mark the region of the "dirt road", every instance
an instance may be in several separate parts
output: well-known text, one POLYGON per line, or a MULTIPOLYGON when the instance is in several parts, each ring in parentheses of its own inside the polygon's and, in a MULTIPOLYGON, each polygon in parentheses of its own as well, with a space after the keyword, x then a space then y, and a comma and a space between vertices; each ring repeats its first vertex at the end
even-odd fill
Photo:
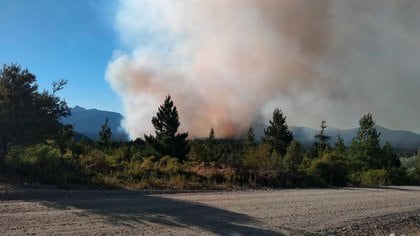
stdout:
POLYGON ((209 234, 232 235, 324 234, 330 232, 342 234, 363 233, 372 234, 407 233, 420 234, 420 187, 397 187, 377 189, 326 189, 250 191, 162 194, 122 191, 99 191, 36 189, 12 189, 3 186, 0 190, 0 235, 49 235, 54 234, 77 235, 157 235, 186 235, 209 234))

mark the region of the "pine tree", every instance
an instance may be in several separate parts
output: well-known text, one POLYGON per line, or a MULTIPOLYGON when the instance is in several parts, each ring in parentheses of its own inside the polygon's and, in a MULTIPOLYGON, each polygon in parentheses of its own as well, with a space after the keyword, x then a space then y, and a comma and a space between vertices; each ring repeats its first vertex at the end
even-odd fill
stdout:
POLYGON ((251 148, 256 146, 255 136, 253 127, 251 126, 250 126, 247 132, 246 138, 244 146, 246 147, 244 148, 251 148))
POLYGON ((180 125, 177 109, 172 100, 170 95, 167 95, 164 102, 158 109, 156 116, 152 118, 152 123, 155 129, 155 136, 149 135, 145 135, 145 139, 148 144, 152 146, 155 151, 160 154, 160 157, 166 156, 166 155, 179 158, 181 160, 185 160, 185 159, 190 147, 187 138, 189 133, 178 133, 178 129, 180 125))
POLYGON ((286 118, 283 114, 281 110, 277 108, 273 112, 273 118, 269 122, 270 125, 264 130, 265 135, 263 138, 263 142, 267 143, 272 146, 273 149, 283 156, 286 154, 286 150, 288 146, 293 140, 293 136, 292 132, 288 129, 288 125, 286 123, 286 118))
POLYGON ((102 124, 101 129, 99 132, 99 135, 101 144, 106 145, 108 145, 111 138, 112 133, 111 129, 108 124, 108 118, 106 118, 105 122, 102 124))
POLYGON ((326 122, 325 120, 322 120, 320 125, 321 129, 319 133, 318 133, 313 137, 317 140, 316 144, 318 145, 318 150, 319 154, 321 154, 326 150, 329 148, 328 142, 330 138, 331 137, 327 135, 326 136, 325 131, 327 127, 326 122))
POLYGON ((357 136, 353 141, 350 147, 351 155, 358 159, 364 163, 363 169, 378 169, 382 168, 381 152, 380 141, 380 133, 378 133, 375 127, 375 122, 372 115, 369 113, 362 116, 359 122, 360 127, 358 131, 357 136))

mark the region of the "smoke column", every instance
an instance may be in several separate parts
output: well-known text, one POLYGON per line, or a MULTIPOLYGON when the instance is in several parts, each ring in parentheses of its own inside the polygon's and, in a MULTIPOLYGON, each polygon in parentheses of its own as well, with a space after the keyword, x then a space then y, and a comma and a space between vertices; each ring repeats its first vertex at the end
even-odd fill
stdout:
POLYGON ((372 112, 379 124, 392 128, 401 128, 420 131, 420 107, 418 91, 420 87, 420 20, 420 1, 364 0, 345 1, 309 0, 199 0, 121 0, 115 18, 115 25, 120 38, 125 46, 125 51, 117 51, 107 67, 106 78, 112 87, 122 97, 125 118, 123 125, 132 138, 154 132, 150 120, 167 93, 172 96, 179 111, 183 130, 187 130, 194 137, 207 135, 212 126, 219 137, 235 137, 240 135, 261 116, 266 121, 275 107, 282 108, 290 124, 317 127, 322 119, 327 119, 330 125, 343 128, 354 127, 363 113, 372 112))

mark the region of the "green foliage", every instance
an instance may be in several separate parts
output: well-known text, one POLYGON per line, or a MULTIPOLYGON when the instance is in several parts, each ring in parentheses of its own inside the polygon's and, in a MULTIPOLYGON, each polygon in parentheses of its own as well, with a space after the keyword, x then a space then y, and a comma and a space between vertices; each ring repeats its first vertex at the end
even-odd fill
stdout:
POLYGON ((145 139, 148 144, 152 146, 159 155, 160 158, 167 155, 179 158, 181 161, 185 160, 190 147, 187 138, 189 133, 178 133, 178 129, 180 125, 178 113, 176 107, 168 94, 163 104, 159 107, 156 116, 152 118, 152 123, 155 129, 155 137, 151 135, 145 135, 145 139))
POLYGON ((253 148, 249 148, 245 151, 242 165, 244 169, 248 171, 249 175, 248 182, 254 185, 258 183, 264 183, 272 185, 273 184, 278 183, 278 179, 280 171, 282 170, 284 165, 283 160, 278 154, 268 143, 263 143, 253 148))
POLYGON ((334 145, 334 150, 337 154, 342 155, 344 155, 345 154, 347 149, 345 145, 344 140, 341 136, 338 136, 337 139, 336 143, 334 145))
POLYGON ((107 117, 103 125, 102 123, 101 130, 99 131, 100 143, 104 146, 108 146, 111 138, 112 133, 111 129, 108 124, 108 119, 107 117))
POLYGON ((275 163, 275 160, 272 159, 272 156, 273 150, 270 145, 266 144, 262 144, 252 149, 250 149, 245 153, 243 161, 243 166, 247 169, 253 170, 255 171, 271 169, 275 163))
POLYGON ((401 166, 401 162, 397 155, 395 153, 392 147, 389 142, 386 142, 386 143, 382 149, 382 166, 388 170, 391 169, 397 169, 401 166))
POLYGON ((320 126, 321 128, 320 132, 315 135, 314 138, 317 140, 314 145, 316 147, 316 151, 319 157, 321 155, 330 148, 328 144, 328 142, 330 138, 330 136, 327 136, 325 133, 327 127, 325 119, 324 121, 323 119, 320 126))
POLYGON ((272 120, 269 121, 269 125, 264 131, 265 135, 262 140, 269 145, 283 157, 286 153, 286 149, 293 139, 293 133, 288 129, 288 125, 286 123, 286 118, 280 109, 274 109, 272 120))
POLYGON ((242 142, 235 141, 231 140, 224 140, 210 139, 208 138, 204 140, 193 140, 191 143, 191 149, 188 155, 188 160, 195 162, 226 164, 237 166, 241 164, 243 155, 243 147, 242 142))
POLYGON ((54 141, 55 145, 59 148, 61 154, 65 154, 66 153, 66 149, 70 148, 74 143, 74 137, 73 126, 71 125, 65 125, 61 128, 63 129, 55 136, 54 141))
POLYGON ((296 172, 304 157, 303 154, 303 150, 302 152, 301 146, 299 142, 295 140, 293 140, 287 149, 286 155, 285 155, 284 159, 288 169, 294 171, 292 172, 296 172))
POLYGON ((381 157, 382 151, 379 142, 380 133, 377 132, 375 126, 374 128, 375 122, 371 114, 366 114, 361 118, 359 122, 360 126, 357 137, 352 141, 349 152, 351 157, 353 158, 354 163, 358 163, 359 167, 364 170, 373 169, 379 169, 383 168, 383 161, 381 157))
POLYGON ((252 126, 250 126, 247 132, 246 139, 244 144, 245 148, 252 148, 256 146, 256 142, 255 137, 254 130, 252 126))
POLYGON ((61 126, 59 122, 60 118, 69 114, 69 109, 64 101, 57 97, 55 93, 61 89, 66 82, 62 81, 55 83, 52 94, 46 91, 38 92, 38 88, 35 75, 17 65, 13 64, 8 66, 4 65, 0 72, 0 163, 4 160, 10 147, 16 145, 23 145, 34 144, 45 140, 59 133, 61 126))
POLYGON ((321 158, 314 159, 307 170, 307 176, 313 184, 330 185, 339 186, 343 186, 347 184, 348 178, 348 172, 347 163, 345 159, 334 152, 324 153, 321 158))
POLYGON ((20 175, 29 179, 35 181, 45 184, 54 184, 63 185, 87 183, 88 181, 87 177, 84 172, 79 169, 76 163, 72 162, 69 157, 62 156, 59 149, 51 146, 41 144, 43 145, 37 145, 26 148, 16 148, 12 149, 5 162, 20 175))
POLYGON ((420 185, 420 150, 419 150, 416 156, 413 156, 408 158, 404 158, 404 159, 402 162, 402 169, 403 167, 406 171, 407 176, 410 183, 411 184, 420 185))
POLYGON ((189 159, 189 160, 197 162, 211 162, 220 161, 220 149, 218 144, 214 135, 214 131, 211 130, 209 137, 206 140, 202 141, 196 141, 191 143, 191 149, 188 155, 189 159))
POLYGON ((188 133, 178 133, 180 124, 177 109, 168 95, 152 121, 156 135, 145 136, 145 141, 139 138, 131 142, 110 142, 112 132, 106 119, 99 132, 101 146, 84 141, 75 142, 72 126, 64 126, 59 123, 60 117, 68 115, 69 110, 65 102, 55 95, 67 82, 62 80, 53 84, 52 92, 39 92, 34 75, 16 65, 10 65, 0 70, 0 162, 7 155, 5 170, 12 171, 28 180, 48 184, 68 185, 81 184, 115 188, 215 188, 222 185, 226 186, 246 184, 250 186, 280 186, 293 187, 305 185, 332 186, 343 186, 349 184, 356 186, 378 186, 390 184, 420 184, 420 153, 416 156, 401 162, 389 143, 380 146, 380 135, 375 128, 375 122, 371 114, 364 115, 359 122, 361 128, 348 149, 340 136, 332 149, 328 144, 330 137, 325 134, 327 126, 325 121, 321 121, 321 130, 315 137, 317 141, 313 148, 304 149, 293 137, 286 123, 286 119, 281 110, 275 109, 261 143, 257 145, 253 128, 249 128, 245 141, 218 139, 212 127, 207 139, 188 141, 188 133))
POLYGON ((98 149, 93 149, 81 155, 80 154, 79 160, 84 169, 88 170, 90 172, 94 172, 91 174, 96 174, 100 173, 105 174, 109 173, 112 169, 114 166, 115 168, 117 164, 116 159, 102 151, 98 149))
POLYGON ((215 132, 213 128, 211 128, 209 134, 209 135, 204 144, 203 155, 204 153, 204 160, 207 162, 216 162, 221 161, 220 158, 220 149, 218 145, 217 146, 218 142, 216 138, 215 132))
POLYGON ((388 185, 390 184, 389 178, 389 174, 386 170, 380 169, 375 169, 371 170, 368 170, 362 173, 360 177, 360 185, 363 186, 370 187, 374 187, 388 185))

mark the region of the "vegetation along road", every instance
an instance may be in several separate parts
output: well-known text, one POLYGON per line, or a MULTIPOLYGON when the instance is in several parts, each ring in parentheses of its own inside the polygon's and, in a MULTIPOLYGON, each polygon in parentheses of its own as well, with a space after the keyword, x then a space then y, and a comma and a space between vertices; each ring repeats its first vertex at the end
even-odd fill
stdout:
POLYGON ((328 232, 342 234, 376 234, 380 235, 392 233, 419 234, 420 194, 420 187, 394 187, 374 189, 370 188, 315 189, 297 190, 255 190, 216 192, 177 193, 173 194, 147 192, 82 190, 28 189, 2 186, 0 190, 0 235, 48 235, 52 234, 81 235, 137 235, 164 234, 187 235, 206 234, 235 235, 239 234, 254 235, 307 234, 324 234, 328 232))

